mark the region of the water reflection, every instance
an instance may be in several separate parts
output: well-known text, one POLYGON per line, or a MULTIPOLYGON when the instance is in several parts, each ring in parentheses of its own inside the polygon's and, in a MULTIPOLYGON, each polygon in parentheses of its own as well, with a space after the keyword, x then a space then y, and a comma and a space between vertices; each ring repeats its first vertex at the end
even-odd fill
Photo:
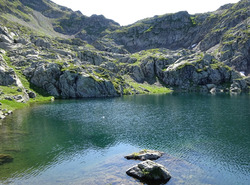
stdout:
POLYGON ((221 96, 201 95, 192 95, 188 94, 174 95, 129 96, 111 99, 62 100, 17 111, 12 116, 5 120, 0 128, 0 153, 8 153, 14 156, 14 162, 0 166, 0 182, 12 181, 14 183, 62 184, 67 182, 95 184, 126 182, 126 184, 140 183, 126 176, 125 172, 126 168, 130 167, 134 162, 124 160, 122 155, 145 148, 162 150, 171 155, 160 160, 161 163, 166 164, 175 177, 167 184, 175 184, 183 181, 188 182, 196 182, 200 184, 229 184, 239 182, 246 185, 249 180, 250 127, 249 123, 250 117, 249 113, 250 103, 248 95, 232 97, 225 95, 221 96))

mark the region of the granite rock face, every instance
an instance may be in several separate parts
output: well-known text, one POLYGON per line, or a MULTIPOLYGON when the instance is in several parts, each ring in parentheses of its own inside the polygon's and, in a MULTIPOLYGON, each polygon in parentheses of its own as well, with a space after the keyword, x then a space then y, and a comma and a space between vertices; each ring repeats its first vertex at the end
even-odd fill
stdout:
POLYGON ((77 72, 73 72, 68 70, 62 70, 62 66, 58 64, 52 63, 46 63, 40 62, 42 63, 36 63, 25 69, 23 73, 26 77, 30 79, 31 83, 35 84, 35 85, 44 89, 50 94, 56 97, 69 98, 97 97, 110 97, 119 95, 115 88, 110 80, 101 78, 91 73, 88 73, 83 69, 79 67, 77 72))
POLYGON ((111 81, 104 79, 102 79, 96 76, 93 76, 83 72, 77 74, 73 74, 67 71, 60 76, 59 83, 59 88, 61 92, 61 96, 64 98, 72 98, 93 97, 108 97, 117 96, 119 95, 117 91, 115 89, 111 81))

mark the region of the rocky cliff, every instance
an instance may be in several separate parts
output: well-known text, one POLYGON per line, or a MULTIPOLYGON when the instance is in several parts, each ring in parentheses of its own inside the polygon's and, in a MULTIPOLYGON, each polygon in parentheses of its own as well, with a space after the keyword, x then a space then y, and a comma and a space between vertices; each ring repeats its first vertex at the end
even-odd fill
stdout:
POLYGON ((172 14, 167 14, 142 20, 130 25, 121 27, 118 23, 108 19, 101 15, 85 16, 80 12, 75 12, 68 8, 60 6, 48 0, 0 0, 0 93, 0 99, 12 99, 25 102, 32 98, 41 95, 40 90, 56 97, 69 98, 118 96, 125 94, 146 93, 151 92, 155 88, 163 88, 167 87, 179 91, 212 92, 240 92, 249 90, 250 58, 250 0, 242 0, 235 4, 226 5, 213 12, 191 15, 185 11, 172 14), (7 93, 13 91, 7 89, 17 89, 17 93, 7 93))

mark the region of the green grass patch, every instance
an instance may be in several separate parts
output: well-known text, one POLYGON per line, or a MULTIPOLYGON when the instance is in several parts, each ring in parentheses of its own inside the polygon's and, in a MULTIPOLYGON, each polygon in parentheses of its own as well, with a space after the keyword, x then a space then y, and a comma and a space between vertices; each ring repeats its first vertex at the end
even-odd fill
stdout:
POLYGON ((17 93, 17 91, 18 87, 14 86, 0 86, 0 92, 4 92, 4 94, 9 95, 16 95, 17 93))
POLYGON ((136 58, 138 60, 134 63, 130 65, 138 65, 140 64, 142 60, 147 59, 153 59, 162 61, 163 60, 167 60, 166 56, 164 55, 163 54, 164 50, 163 52, 162 49, 157 48, 155 49, 143 50, 139 52, 135 53, 129 56, 132 58, 136 58))
POLYGON ((212 29, 212 33, 221 32, 222 32, 228 27, 224 27, 222 28, 212 29))
POLYGON ((165 94, 170 93, 173 91, 168 88, 160 86, 147 84, 142 84, 134 82, 128 82, 129 86, 130 85, 137 91, 141 94, 165 94))
POLYGON ((153 26, 149 27, 146 31, 143 32, 146 33, 151 32, 153 30, 153 26))
POLYGON ((196 69, 196 72, 201 73, 199 72, 203 72, 203 69, 199 68, 200 69, 196 69))
POLYGON ((132 155, 135 157, 139 156, 140 154, 136 152, 135 151, 132 155))
POLYGON ((237 41, 235 40, 230 40, 232 41, 223 42, 223 45, 231 45, 235 42, 237 41))
POLYGON ((85 47, 91 49, 95 49, 95 47, 93 45, 87 44, 86 43, 85 47))
POLYGON ((64 67, 60 70, 63 71, 70 71, 72 73, 77 73, 79 68, 79 66, 76 66, 70 63, 69 62, 69 66, 68 67, 64 67))
POLYGON ((100 78, 108 80, 110 79, 110 76, 109 75, 105 70, 101 72, 100 73, 96 71, 93 71, 94 74, 100 78))
POLYGON ((0 100, 0 101, 2 104, 2 109, 13 110, 19 109, 22 108, 30 106, 28 105, 30 104, 17 102, 13 100, 14 101, 8 100, 0 100))
POLYGON ((190 18, 193 26, 197 25, 196 18, 197 17, 191 16, 190 18))
POLYGON ((187 66, 194 66, 194 64, 189 62, 186 62, 182 64, 177 67, 177 70, 181 70, 183 68, 187 66))
POLYGON ((233 69, 227 65, 225 65, 225 64, 214 59, 213 60, 214 63, 209 65, 212 67, 210 68, 214 69, 225 68, 229 71, 230 71, 233 69))

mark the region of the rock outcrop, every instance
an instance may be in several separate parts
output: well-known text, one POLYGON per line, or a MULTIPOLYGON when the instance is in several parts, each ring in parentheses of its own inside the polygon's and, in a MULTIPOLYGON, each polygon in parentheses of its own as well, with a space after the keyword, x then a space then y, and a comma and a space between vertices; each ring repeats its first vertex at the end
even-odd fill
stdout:
POLYGON ((56 97, 69 98, 97 97, 101 97, 118 96, 118 92, 116 91, 112 82, 108 79, 102 78, 92 73, 90 73, 86 70, 80 67, 75 68, 76 71, 64 70, 61 65, 54 63, 39 62, 41 63, 35 63, 30 67, 25 69, 23 73, 33 84, 46 90, 50 94, 56 97))
POLYGON ((19 0, 15 2, 4 0, 0 5, 0 46, 1 50, 0 57, 0 86, 13 86, 20 87, 21 91, 13 95, 0 96, 0 98, 11 99, 15 101, 26 101, 30 98, 35 98, 38 93, 34 88, 41 88, 51 95, 57 97, 70 98, 93 97, 110 97, 126 94, 147 93, 151 91, 141 86, 147 84, 171 88, 178 91, 189 91, 217 93, 222 92, 238 93, 249 90, 250 60, 250 38, 249 34, 250 14, 250 0, 242 0, 237 3, 224 6, 213 12, 191 15, 185 11, 145 19, 128 26, 121 26, 117 23, 100 15, 94 15, 90 17, 85 16, 80 12, 76 12, 47 0, 34 1, 30 0, 19 0))
MULTIPOLYGON (((1 54, 0 55, 0 86, 14 86, 19 89, 16 91, 16 95, 10 97, 4 95, 4 92, 1 92, 1 88, 0 91, 0 100, 2 96, 4 99, 9 100, 15 100, 18 102, 26 102, 30 99, 29 98, 19 78, 14 70, 14 69, 9 67, 1 54)), ((4 118, 4 116, 1 117, 4 118)))

